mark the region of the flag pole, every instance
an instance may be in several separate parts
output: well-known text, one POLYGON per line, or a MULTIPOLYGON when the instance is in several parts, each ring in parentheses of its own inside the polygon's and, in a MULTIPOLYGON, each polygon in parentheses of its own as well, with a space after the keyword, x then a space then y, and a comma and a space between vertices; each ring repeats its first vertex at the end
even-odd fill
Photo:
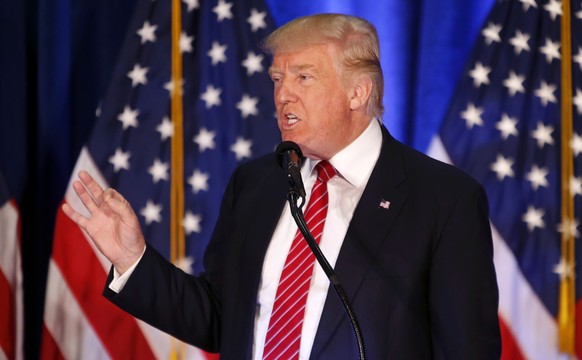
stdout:
POLYGON ((171 149, 171 222, 170 226, 171 230, 171 261, 174 263, 184 257, 185 250, 184 239, 184 230, 182 223, 184 215, 183 146, 183 118, 182 79, 182 62, 179 42, 181 31, 181 4, 180 0, 172 0, 172 47, 171 45, 172 67, 171 118, 174 129, 174 136, 172 136, 171 149))
MULTIPOLYGON (((171 138, 171 179, 170 210, 171 214, 170 223, 171 246, 170 253, 171 262, 175 264, 185 256, 185 238, 183 225, 184 213, 184 175, 183 164, 184 160, 183 137, 183 95, 182 90, 183 82, 181 49, 180 51, 181 21, 181 0, 172 0, 171 37, 171 81, 172 85, 171 96, 171 119, 174 130, 174 134, 171 138)), ((173 360, 183 359, 183 345, 173 338, 170 357, 173 360)))
POLYGON ((570 183, 573 176, 573 156, 570 144, 573 131, 572 94, 571 38, 570 0, 562 0, 563 13, 561 25, 561 37, 562 41, 561 54, 561 178, 561 228, 561 261, 562 269, 560 285, 558 319, 559 351, 574 355, 575 319, 575 284, 574 280, 575 258, 575 243, 574 239, 575 229, 573 196, 570 183))

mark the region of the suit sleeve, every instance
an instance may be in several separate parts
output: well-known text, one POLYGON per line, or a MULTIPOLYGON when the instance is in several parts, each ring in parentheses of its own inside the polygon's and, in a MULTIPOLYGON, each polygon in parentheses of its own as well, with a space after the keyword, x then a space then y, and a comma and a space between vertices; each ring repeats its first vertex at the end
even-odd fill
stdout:
POLYGON ((128 313, 173 336, 210 352, 217 351, 218 346, 219 322, 219 313, 220 305, 217 299, 210 290, 210 285, 202 278, 194 277, 175 267, 149 245, 144 255, 121 292, 117 293, 110 290, 108 286, 113 277, 111 269, 103 295, 109 300, 128 313))
POLYGON ((220 347, 221 321, 221 305, 222 271, 225 254, 223 250, 229 247, 223 243, 226 239, 225 230, 222 226, 228 227, 234 194, 234 173, 223 199, 218 221, 205 254, 205 272, 200 276, 192 276, 175 267, 150 246, 147 246, 145 253, 120 293, 113 292, 108 286, 113 278, 113 268, 110 273, 103 294, 108 299, 123 310, 157 328, 185 342, 210 352, 218 352, 220 347))
POLYGON ((451 208, 450 214, 446 214, 442 230, 434 246, 430 274, 429 298, 431 318, 431 329, 435 359, 499 359, 501 352, 501 342, 498 318, 498 291, 493 259, 493 249, 489 219, 487 198, 482 186, 474 186, 473 190, 459 196, 451 208))

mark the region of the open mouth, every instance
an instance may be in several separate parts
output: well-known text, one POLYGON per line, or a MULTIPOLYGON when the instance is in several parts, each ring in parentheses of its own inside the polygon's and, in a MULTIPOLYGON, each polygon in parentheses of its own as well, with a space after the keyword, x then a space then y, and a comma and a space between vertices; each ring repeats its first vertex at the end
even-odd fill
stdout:
POLYGON ((286 113, 284 119, 287 125, 292 125, 298 122, 299 120, 296 115, 291 113, 286 113))

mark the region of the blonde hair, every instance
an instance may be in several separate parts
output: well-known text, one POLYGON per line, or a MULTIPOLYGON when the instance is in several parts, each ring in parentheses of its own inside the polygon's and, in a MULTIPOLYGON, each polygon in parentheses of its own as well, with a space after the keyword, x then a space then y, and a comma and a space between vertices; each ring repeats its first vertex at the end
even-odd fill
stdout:
POLYGON ((292 51, 307 46, 332 43, 338 50, 339 56, 338 63, 342 69, 352 73, 363 74, 370 78, 373 85, 370 99, 368 103, 368 113, 380 118, 383 112, 383 106, 382 102, 384 82, 379 57, 379 46, 377 32, 374 26, 362 18, 340 14, 320 14, 298 18, 273 31, 265 40, 263 46, 266 51, 273 55, 284 52, 292 51))

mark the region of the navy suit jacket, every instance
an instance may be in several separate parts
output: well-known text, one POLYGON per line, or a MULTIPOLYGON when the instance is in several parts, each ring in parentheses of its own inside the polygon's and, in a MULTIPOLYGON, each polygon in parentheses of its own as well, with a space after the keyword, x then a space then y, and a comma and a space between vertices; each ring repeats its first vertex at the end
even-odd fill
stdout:
MULTIPOLYGON (((399 143, 383 128, 383 141, 381 154, 354 213, 335 266, 335 271, 351 300, 361 327, 368 359, 498 359, 502 350, 497 313, 498 295, 486 195, 480 184, 454 167, 441 163, 399 143), (390 201, 388 209, 380 205, 380 201, 390 201)), ((175 268, 150 246, 121 292, 117 294, 105 288, 104 295, 123 309, 166 332, 208 351, 220 351, 222 360, 251 358, 258 291, 264 256, 285 203, 288 187, 285 173, 276 163, 274 153, 240 166, 233 174, 225 193, 219 218, 204 258, 206 272, 198 277, 188 275, 175 268)), ((337 294, 330 287, 311 353, 311 359, 358 359, 358 350, 353 331, 337 294)))

